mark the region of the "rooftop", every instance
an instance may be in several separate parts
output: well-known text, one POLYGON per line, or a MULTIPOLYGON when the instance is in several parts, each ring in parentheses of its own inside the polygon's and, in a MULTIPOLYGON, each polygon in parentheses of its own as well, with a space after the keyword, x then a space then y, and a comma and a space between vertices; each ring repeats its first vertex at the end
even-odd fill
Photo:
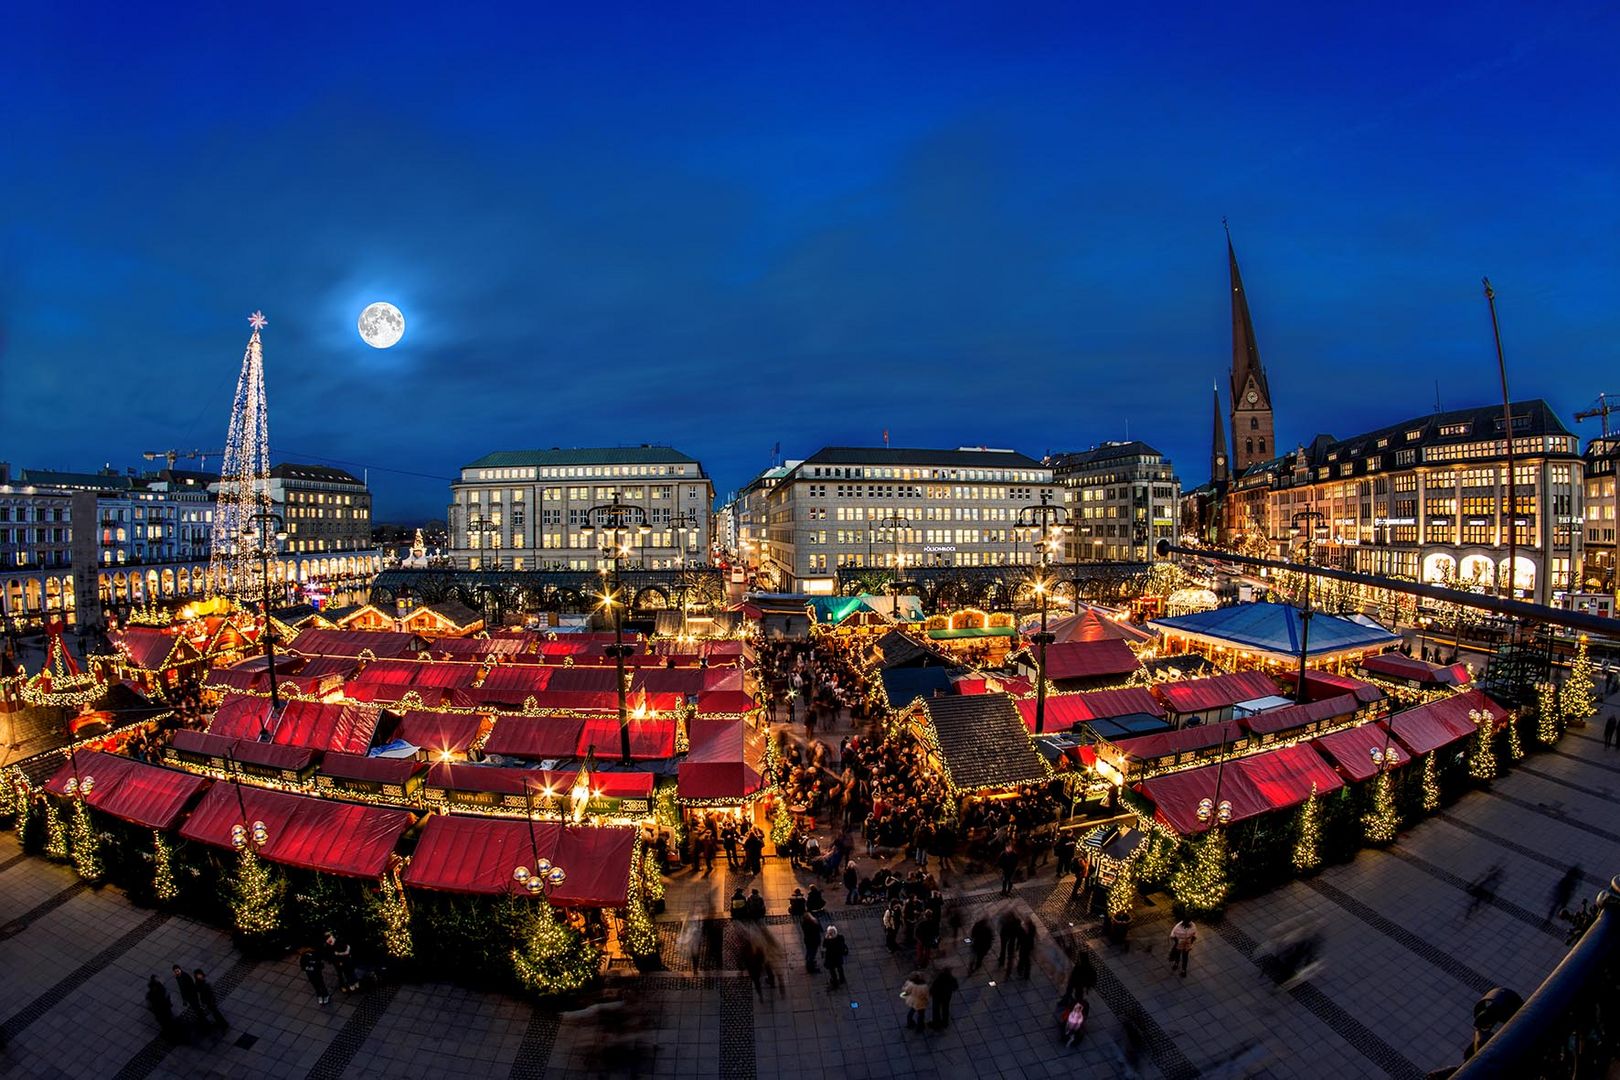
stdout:
POLYGON ((312 481, 316 482, 361 485, 362 481, 344 469, 320 465, 293 463, 281 463, 272 467, 269 474, 273 478, 312 481))
POLYGON ((590 448, 560 448, 525 450, 504 450, 491 452, 467 464, 462 468, 484 468, 526 466, 546 466, 699 463, 696 459, 670 447, 644 444, 631 447, 590 448))
POLYGON ((1021 453, 1011 450, 980 447, 960 447, 956 449, 934 449, 887 447, 826 447, 804 460, 803 465, 904 465, 1042 469, 1041 463, 1021 453))

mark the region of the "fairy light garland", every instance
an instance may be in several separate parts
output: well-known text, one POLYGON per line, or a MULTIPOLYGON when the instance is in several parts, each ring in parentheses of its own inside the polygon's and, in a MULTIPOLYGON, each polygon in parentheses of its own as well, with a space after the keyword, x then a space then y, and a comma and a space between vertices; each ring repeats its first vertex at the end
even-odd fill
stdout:
POLYGON ((1497 763, 1492 744, 1494 717, 1488 709, 1471 711, 1470 716, 1476 726, 1468 759, 1468 770, 1471 777, 1477 781, 1488 782, 1497 775, 1497 763))
POLYGON ((46 840, 44 852, 47 857, 56 861, 65 861, 69 858, 67 832, 58 809, 54 802, 47 801, 44 810, 45 818, 46 840))
POLYGON ((80 877, 89 882, 98 882, 104 876, 104 865, 100 855, 100 839, 91 821, 89 809, 83 799, 75 800, 73 816, 70 826, 70 854, 76 871, 80 877))
POLYGON ((1363 820, 1366 839, 1370 844, 1385 844, 1393 841, 1397 835, 1400 821, 1393 794, 1393 774, 1386 768, 1382 768, 1375 779, 1372 792, 1372 803, 1363 820))
POLYGON ((1292 855, 1292 862, 1295 868, 1302 873, 1312 871, 1321 865, 1320 842, 1321 825, 1320 802, 1317 786, 1313 781, 1310 795, 1302 805, 1297 818, 1295 843, 1292 855))
POLYGON ((169 903, 178 898, 179 890, 174 874, 173 853, 172 847, 161 830, 154 830, 153 867, 153 895, 159 903, 169 903))
POLYGON ((1543 681, 1537 684, 1537 740, 1545 746, 1551 747, 1560 739, 1560 713, 1557 689, 1551 681, 1543 681))
POLYGON ((261 937, 273 933, 280 925, 281 906, 285 885, 270 866, 249 848, 244 848, 239 855, 238 868, 231 899, 231 906, 236 927, 244 934, 253 937, 261 937))
POLYGON ((1206 915, 1221 911, 1231 888, 1227 870, 1227 845, 1223 828, 1213 824, 1192 845, 1192 856, 1181 865, 1171 877, 1170 890, 1175 899, 1190 912, 1206 915))
POLYGON ((1425 755, 1421 784, 1421 807, 1426 812, 1431 812, 1439 808, 1442 799, 1437 777, 1437 768, 1434 750, 1425 755))

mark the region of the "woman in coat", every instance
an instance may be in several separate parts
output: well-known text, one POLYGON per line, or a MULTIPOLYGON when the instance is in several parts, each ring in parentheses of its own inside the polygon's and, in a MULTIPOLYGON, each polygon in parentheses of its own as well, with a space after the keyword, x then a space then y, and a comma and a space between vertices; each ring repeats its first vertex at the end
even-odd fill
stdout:
POLYGON ((922 972, 913 972, 901 988, 900 995, 907 1007, 906 1028, 914 1028, 920 1032, 926 1031, 927 1010, 930 1002, 930 993, 926 975, 922 972))

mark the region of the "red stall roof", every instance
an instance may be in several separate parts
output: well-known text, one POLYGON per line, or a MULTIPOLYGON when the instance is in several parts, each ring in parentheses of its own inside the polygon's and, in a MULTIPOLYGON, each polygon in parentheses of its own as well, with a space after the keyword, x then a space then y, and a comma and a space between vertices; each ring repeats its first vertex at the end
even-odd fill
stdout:
POLYGON ((272 721, 272 741, 279 744, 350 753, 362 753, 371 745, 378 721, 378 710, 372 706, 350 703, 326 703, 300 699, 287 703, 278 719, 272 721))
POLYGON ((265 697, 233 695, 225 698, 216 711, 208 727, 209 733, 232 739, 256 739, 269 724, 270 700, 265 697))
POLYGON ((1046 659, 1047 678, 1058 680, 1096 678, 1127 674, 1141 668, 1141 663, 1123 640, 1108 640, 1056 642, 1047 646, 1046 659))
POLYGON ((487 674, 482 683, 474 692, 482 701, 521 704, 528 696, 537 695, 544 691, 556 669, 531 665, 502 665, 494 668, 487 674))
POLYGON ((187 729, 178 729, 173 736, 170 744, 178 751, 224 758, 231 757, 240 762, 271 768, 301 771, 312 763, 315 752, 311 749, 260 742, 256 738, 240 739, 187 729))
MULTIPOLYGON (((674 720, 657 718, 642 720, 632 718, 629 723, 631 756, 632 760, 656 760, 674 756, 676 727, 674 720)), ((581 733, 579 747, 581 754, 594 745, 599 756, 612 758, 618 756, 621 745, 620 727, 616 717, 594 717, 587 720, 581 733)))
POLYGON ((1117 749, 1131 758, 1142 761, 1199 749, 1218 748, 1224 741, 1229 747, 1246 740, 1247 734, 1241 721, 1226 721, 1215 724, 1203 724, 1181 729, 1122 739, 1114 743, 1117 749))
POLYGON ((480 664, 445 661, 428 663, 420 663, 412 685, 419 687, 458 688, 469 688, 477 679, 482 669, 480 664))
POLYGON ((706 691, 699 693, 696 709, 697 715, 740 715, 749 713, 758 708, 753 696, 739 689, 735 690, 706 691))
POLYGON ((701 685, 701 692, 725 691, 740 691, 745 689, 743 671, 737 666, 717 667, 711 666, 703 671, 703 677, 701 685))
POLYGON ((1388 751, 1396 755, 1396 767, 1405 766, 1411 759, 1409 752, 1399 742, 1388 738, 1386 725, 1376 721, 1315 738, 1313 742, 1322 753, 1353 781, 1362 782, 1374 776, 1379 768, 1372 760, 1371 750, 1388 751))
POLYGON ((631 827, 568 826, 551 822, 534 823, 532 836, 527 822, 478 816, 434 815, 425 826, 404 880, 411 887, 477 894, 517 893, 512 868, 521 865, 532 869, 537 855, 565 869, 566 880, 549 894, 553 903, 563 906, 621 908, 628 902, 629 872, 637 831, 631 827))
POLYGON ((249 824, 263 820, 270 836, 261 853, 265 858, 283 864, 354 877, 376 878, 381 875, 403 832, 414 822, 410 812, 301 796, 242 785, 214 784, 180 830, 183 837, 217 847, 230 848, 231 826, 243 822, 237 796, 245 805, 249 824))
POLYGON ((1415 755, 1421 755, 1473 735, 1477 728, 1467 714, 1471 711, 1484 709, 1492 713, 1497 731, 1505 723, 1508 712, 1481 692, 1476 690, 1461 693, 1393 714, 1388 721, 1398 739, 1415 755))
POLYGON ((405 713, 394 733, 394 738, 402 740, 434 753, 447 751, 454 754, 464 754, 482 731, 485 718, 476 715, 418 710, 413 710, 405 713))
POLYGON ((1363 658, 1359 666, 1366 671, 1392 678, 1411 680, 1419 683, 1438 686, 1463 685, 1469 681, 1467 670, 1463 665, 1436 665, 1396 652, 1387 652, 1363 658))
POLYGON ((171 829, 193 798, 211 784, 206 778, 104 752, 79 750, 75 753, 76 774, 73 763, 64 762, 62 768, 46 783, 46 790, 56 795, 64 795, 67 782, 76 775, 81 781, 87 778, 93 780, 87 802, 94 809, 141 826, 162 830, 171 829))
POLYGON ((1226 708, 1241 702, 1276 695, 1278 687, 1275 682, 1262 672, 1249 671, 1182 682, 1156 684, 1152 689, 1172 712, 1186 714, 1226 708))
POLYGON ((237 668, 217 668, 210 671, 201 684, 203 689, 245 692, 265 689, 268 684, 268 673, 262 669, 256 671, 237 668))
MULTIPOLYGON (((1306 677, 1307 700, 1314 700, 1335 697, 1349 693, 1361 704, 1371 704, 1382 700, 1385 694, 1379 687, 1359 679, 1330 672, 1308 669, 1306 677)), ((1275 676, 1281 686, 1290 690, 1297 685, 1298 673, 1293 670, 1281 670, 1275 676)))
POLYGON ((418 771, 427 767, 413 758, 387 758, 345 753, 327 753, 323 758, 319 771, 323 774, 332 778, 403 785, 418 771))
MULTIPOLYGON (((1343 779, 1307 744, 1300 744, 1226 762, 1220 780, 1220 800, 1232 803, 1231 822, 1235 823, 1267 812, 1295 807, 1309 798, 1313 783, 1318 794, 1326 794, 1343 787, 1343 779)), ((1196 811, 1201 799, 1214 798, 1219 764, 1173 773, 1146 781, 1140 788, 1155 804, 1158 818, 1181 835, 1191 835, 1208 829, 1209 823, 1199 821, 1196 811)))
POLYGON ((1275 734, 1338 717, 1346 717, 1354 714, 1358 706, 1357 698, 1350 694, 1342 694, 1338 696, 1308 702, 1303 705, 1294 705, 1271 709, 1243 718, 1240 722, 1257 734, 1275 734))
POLYGON ((380 659, 366 663, 362 671, 354 677, 354 682, 362 683, 408 685, 414 682, 417 675, 426 665, 414 660, 396 660, 380 659))
POLYGON ((300 632, 289 645, 290 650, 306 656, 358 657, 367 652, 379 659, 417 656, 417 637, 412 633, 354 630, 331 630, 311 628, 300 632))
MULTIPOLYGON (((1162 718, 1165 711, 1148 688, 1137 687, 1063 695, 1048 695, 1046 702, 1047 730, 1057 730, 1092 720, 1139 714, 1144 714, 1162 718)), ((1033 730, 1036 701, 1030 697, 1015 702, 1027 725, 1033 730)))
POLYGON ((689 728, 691 750, 678 768, 678 796, 683 799, 743 799, 762 788, 764 739, 761 733, 741 720, 721 723, 693 721, 689 728))
POLYGON ((541 759, 545 758, 558 759, 573 757, 578 752, 585 721, 580 717, 511 715, 497 717, 496 722, 483 748, 486 753, 541 759))

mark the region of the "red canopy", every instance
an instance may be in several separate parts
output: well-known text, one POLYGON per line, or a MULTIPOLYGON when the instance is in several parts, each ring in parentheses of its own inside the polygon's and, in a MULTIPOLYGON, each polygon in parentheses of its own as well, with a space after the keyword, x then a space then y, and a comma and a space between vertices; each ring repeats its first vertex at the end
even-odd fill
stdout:
POLYGON ((540 759, 560 759, 574 757, 579 751, 585 720, 579 717, 511 715, 498 717, 484 748, 485 753, 540 759))
POLYGON ((409 633, 355 630, 331 630, 311 628, 300 632, 290 644, 289 649, 306 656, 332 656, 357 658, 368 652, 376 658, 394 658, 416 656, 417 637, 409 633))
MULTIPOLYGON (((633 760, 653 760, 674 757, 676 726, 674 720, 657 718, 638 720, 632 718, 629 723, 630 737, 630 755, 633 760)), ((621 747, 621 733, 617 717, 594 717, 586 720, 580 736, 579 749, 582 753, 594 745, 598 754, 605 757, 617 757, 621 747)))
POLYGON ((1388 652, 1363 658, 1359 664, 1363 670, 1388 677, 1436 686, 1465 684, 1469 681, 1466 668, 1461 665, 1436 665, 1396 652, 1388 652))
POLYGON ((1342 694, 1336 697, 1320 699, 1303 704, 1270 709, 1244 718, 1241 722, 1256 734, 1276 734, 1301 728, 1332 719, 1353 716, 1358 706, 1357 700, 1352 694, 1342 694))
POLYGON ((1049 679, 1059 680, 1097 678, 1127 674, 1141 668, 1141 662, 1122 639, 1105 639, 1093 641, 1072 641, 1052 643, 1046 647, 1046 672, 1049 679))
POLYGON ((1467 714, 1471 711, 1484 709, 1492 714, 1495 729, 1499 730, 1506 721, 1507 711, 1476 689, 1461 693, 1394 714, 1388 719, 1396 737, 1413 755, 1421 755, 1473 735, 1477 728, 1467 714))
MULTIPOLYGON (((1359 679, 1330 672, 1308 669, 1306 675, 1307 701, 1340 696, 1349 692, 1360 704, 1371 704, 1382 700, 1385 694, 1379 687, 1359 679)), ((1276 673, 1276 680, 1285 688, 1297 687, 1298 673, 1293 670, 1283 670, 1276 673)))
POLYGON ((272 721, 272 741, 278 744, 351 753, 362 753, 371 746, 378 720, 378 711, 375 707, 350 703, 326 703, 300 699, 286 704, 279 718, 272 721))
POLYGON ((93 780, 86 802, 94 809, 141 826, 162 830, 170 829, 193 798, 210 784, 209 779, 104 752, 79 750, 75 753, 76 773, 73 763, 67 763, 46 783, 46 791, 63 796, 68 781, 74 777, 93 780))
POLYGON ((678 768, 678 795, 680 799, 697 800, 744 799, 762 788, 764 737, 744 721, 714 723, 693 720, 690 725, 691 750, 678 768))
POLYGON ((1266 674, 1256 671, 1238 673, 1176 683, 1157 683, 1152 689, 1172 712, 1187 714, 1227 708, 1240 702, 1276 695, 1278 687, 1266 674))
POLYGON ((237 739, 189 729, 179 729, 174 732, 170 745, 177 751, 222 758, 234 758, 237 762, 269 768, 302 771, 313 762, 314 751, 308 748, 287 746, 261 742, 257 738, 237 739))
POLYGON ((1203 749, 1218 748, 1224 743, 1230 748, 1247 742, 1247 733, 1240 721, 1226 721, 1215 724, 1205 724, 1174 730, 1122 739, 1114 743, 1118 750, 1131 758, 1142 761, 1203 749))
MULTIPOLYGON (((1163 718, 1164 710, 1147 687, 1114 689, 1075 694, 1049 695, 1046 700, 1046 725, 1049 731, 1068 728, 1087 721, 1139 714, 1163 718)), ((1027 725, 1033 730, 1036 701, 1026 697, 1015 702, 1027 725)))
POLYGON ((393 737, 415 745, 434 754, 464 754, 482 731, 485 718, 475 715, 417 710, 406 712, 395 730, 393 737))
POLYGON ((1404 766, 1411 760, 1409 752, 1396 740, 1389 739, 1387 725, 1376 721, 1315 738, 1313 742, 1335 765, 1353 781, 1362 782, 1377 774, 1378 766, 1373 761, 1371 751, 1394 753, 1396 767, 1404 766))
POLYGON ((210 671, 203 681, 202 688, 206 690, 245 692, 265 689, 268 684, 268 674, 266 670, 248 670, 234 668, 217 668, 210 671))
POLYGON ((757 705, 752 695, 739 689, 733 690, 705 691, 698 694, 696 710, 699 716, 710 715, 745 715, 755 710, 757 705))
POLYGON ((701 691, 740 691, 745 688, 742 670, 738 666, 716 667, 712 666, 703 671, 701 691))
POLYGON ((535 696, 544 691, 556 669, 531 665, 501 665, 492 669, 474 692, 481 701, 520 705, 530 696, 535 696))
POLYGON ((268 698, 242 695, 234 695, 226 698, 216 711, 208 729, 209 733, 232 739, 256 739, 269 723, 270 703, 268 698))
POLYGON ((352 681, 358 683, 376 683, 408 685, 414 682, 419 671, 426 666, 416 660, 374 660, 366 664, 363 669, 352 681))
MULTIPOLYGON (((1267 812, 1294 807, 1309 798, 1313 783, 1318 794, 1326 794, 1343 787, 1343 781, 1308 744, 1300 744, 1226 762, 1220 778, 1219 800, 1232 803, 1230 822, 1235 823, 1267 812)), ((1211 823, 1198 820, 1196 810, 1201 799, 1215 799, 1217 778, 1223 766, 1212 765, 1160 776, 1141 784, 1141 791, 1156 804, 1158 818, 1181 835, 1189 835, 1206 830, 1211 823)))
POLYGON ((404 880, 412 887, 478 894, 518 893, 512 870, 521 865, 533 872, 537 856, 563 868, 567 879, 548 894, 553 903, 563 906, 622 908, 627 904, 631 858, 636 839, 635 828, 606 826, 569 826, 547 821, 533 824, 524 821, 476 816, 434 815, 425 826, 404 880))
POLYGON ((237 796, 245 805, 247 822, 264 821, 270 837, 260 853, 266 858, 279 863, 348 876, 379 878, 404 831, 414 822, 409 812, 308 797, 223 782, 213 786, 181 829, 181 836, 217 847, 231 848, 231 826, 244 822, 237 796))
POLYGON ((343 753, 327 753, 323 758, 319 771, 323 774, 332 778, 403 785, 417 772, 427 767, 413 758, 389 758, 343 753))

